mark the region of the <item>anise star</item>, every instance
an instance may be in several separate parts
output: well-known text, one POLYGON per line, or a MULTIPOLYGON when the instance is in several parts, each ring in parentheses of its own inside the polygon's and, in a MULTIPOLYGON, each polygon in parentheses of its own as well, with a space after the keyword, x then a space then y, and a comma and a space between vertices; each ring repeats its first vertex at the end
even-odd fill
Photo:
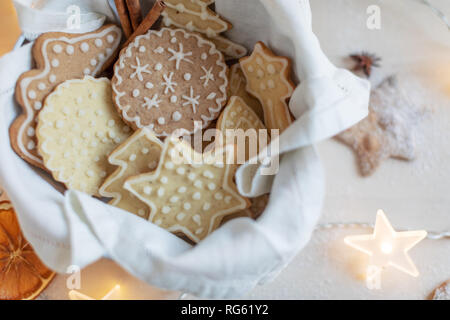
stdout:
POLYGON ((351 59, 353 59, 356 63, 355 68, 354 66, 353 71, 357 71, 362 70, 367 77, 370 77, 372 71, 372 67, 380 67, 380 64, 381 58, 375 55, 376 54, 371 54, 366 52, 362 52, 358 54, 354 54, 350 55, 351 59))

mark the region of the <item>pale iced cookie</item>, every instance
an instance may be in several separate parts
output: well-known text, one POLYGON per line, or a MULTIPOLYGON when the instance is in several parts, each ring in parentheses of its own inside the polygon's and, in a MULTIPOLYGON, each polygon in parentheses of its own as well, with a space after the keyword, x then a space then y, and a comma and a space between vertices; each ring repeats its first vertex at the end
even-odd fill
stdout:
POLYGON ((224 55, 226 60, 238 59, 243 57, 247 55, 247 49, 243 46, 232 41, 222 36, 218 36, 214 37, 208 38, 210 40, 216 45, 217 49, 221 51, 224 55))
POLYGON ((250 57, 242 58, 240 62, 243 72, 247 80, 247 91, 257 98, 258 98, 262 105, 264 113, 264 120, 265 124, 268 129, 280 129, 281 133, 291 124, 292 120, 287 101, 292 95, 295 87, 290 78, 291 64, 289 58, 277 56, 260 41, 255 46, 253 53, 250 57))
MULTIPOLYGON (((268 138, 264 141, 260 141, 260 130, 266 130, 266 128, 253 110, 239 97, 233 96, 217 121, 217 128, 222 134, 224 144, 236 143, 236 140, 241 141, 245 141, 245 150, 241 145, 237 144, 237 151, 238 159, 241 160, 245 159, 245 161, 258 155, 260 147, 262 145, 267 146, 269 143, 268 138), (245 134, 245 139, 239 139, 238 134, 245 134), (245 155, 240 153, 245 151, 245 155), (243 129, 240 131, 236 130, 243 129)), ((240 161, 239 164, 243 164, 240 161)))
POLYGON ((265 119, 263 111, 261 104, 259 100, 249 94, 246 89, 247 81, 243 73, 239 63, 233 65, 230 69, 229 76, 229 86, 228 95, 229 97, 233 96, 237 96, 243 99, 248 106, 251 107, 261 120, 265 119))
POLYGON ((450 300, 450 281, 446 281, 437 288, 435 290, 431 296, 431 300, 450 300))
POLYGON ((110 164, 118 167, 111 176, 109 176, 100 188, 100 195, 109 198, 114 198, 108 203, 144 218, 148 220, 150 211, 147 205, 139 200, 129 192, 123 188, 123 186, 127 178, 155 170, 158 164, 161 155, 162 147, 162 142, 147 129, 141 129, 136 132, 113 151, 108 158, 110 164))
POLYGON ((123 123, 113 106, 110 81, 106 78, 96 79, 88 76, 81 80, 69 80, 58 86, 46 99, 42 110, 39 114, 39 120, 37 129, 38 149, 43 158, 45 168, 51 172, 55 180, 63 183, 70 189, 81 191, 91 195, 99 195, 99 188, 108 175, 112 173, 113 167, 108 162, 107 158, 117 145, 130 136, 130 128, 123 123))
POLYGON ((218 227, 223 217, 245 209, 249 206, 248 201, 239 194, 233 181, 233 177, 237 166, 233 164, 224 164, 223 156, 215 161, 201 163, 201 159, 210 159, 210 154, 203 155, 194 152, 189 144, 180 141, 171 137, 166 139, 158 168, 153 172, 128 179, 124 186, 152 209, 149 221, 173 233, 182 233, 196 243, 203 239, 218 227))
POLYGON ((415 134, 414 130, 424 115, 399 89, 395 78, 391 77, 382 82, 382 84, 372 92, 369 107, 369 116, 356 125, 337 136, 337 139, 351 147, 355 152, 358 159, 360 171, 363 176, 371 175, 377 169, 381 162, 391 157, 404 160, 413 160, 415 157, 415 134))
POLYGON ((16 86, 16 99, 24 111, 13 123, 10 129, 11 145, 18 155, 31 164, 43 168, 43 163, 37 149, 37 140, 35 135, 37 116, 43 105, 45 97, 53 91, 56 86, 67 80, 82 78, 86 75, 97 76, 114 62, 122 36, 121 29, 113 25, 107 25, 94 32, 83 34, 55 33, 46 33, 39 37, 34 44, 32 53, 36 63, 36 68, 23 74, 18 80, 16 86))
POLYGON ((215 1, 193 0, 165 0, 166 8, 162 13, 163 23, 166 27, 173 26, 186 29, 186 30, 199 32, 211 37, 217 36, 221 33, 231 29, 232 25, 210 9, 207 7, 215 1))
POLYGON ((214 44, 198 35, 179 29, 164 28, 159 31, 150 30, 147 34, 137 37, 127 48, 122 51, 119 59, 115 66, 114 77, 112 81, 114 102, 119 112, 127 123, 135 129, 144 128, 151 129, 158 136, 168 136, 177 129, 183 129, 190 134, 201 128, 195 126, 195 122, 199 122, 204 129, 209 123, 217 118, 226 102, 228 82, 227 75, 228 69, 224 61, 223 55, 215 48, 214 44))

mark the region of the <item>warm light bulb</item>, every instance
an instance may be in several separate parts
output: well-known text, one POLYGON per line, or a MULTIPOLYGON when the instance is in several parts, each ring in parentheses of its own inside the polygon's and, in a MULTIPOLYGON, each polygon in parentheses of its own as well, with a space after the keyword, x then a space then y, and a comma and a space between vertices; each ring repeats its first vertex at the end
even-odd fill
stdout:
POLYGON ((381 245, 381 251, 385 254, 391 254, 393 250, 393 247, 391 243, 389 242, 383 242, 381 245))

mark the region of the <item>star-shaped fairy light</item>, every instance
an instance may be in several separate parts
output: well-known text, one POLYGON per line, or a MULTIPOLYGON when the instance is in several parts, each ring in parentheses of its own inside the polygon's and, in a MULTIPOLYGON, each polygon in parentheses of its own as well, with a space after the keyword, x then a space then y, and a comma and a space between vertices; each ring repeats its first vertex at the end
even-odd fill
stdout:
MULTIPOLYGON (((119 300, 120 296, 120 285, 116 284, 105 296, 98 300, 119 300)), ((75 290, 71 290, 68 295, 71 300, 97 300, 80 292, 75 290)))
POLYGON ((379 210, 377 213, 377 218, 373 234, 365 235, 348 236, 344 240, 346 244, 370 256, 369 267, 375 267, 378 271, 386 267, 391 266, 412 276, 416 277, 420 274, 407 252, 427 236, 427 232, 422 230, 416 231, 396 232, 391 225, 383 211, 379 210))

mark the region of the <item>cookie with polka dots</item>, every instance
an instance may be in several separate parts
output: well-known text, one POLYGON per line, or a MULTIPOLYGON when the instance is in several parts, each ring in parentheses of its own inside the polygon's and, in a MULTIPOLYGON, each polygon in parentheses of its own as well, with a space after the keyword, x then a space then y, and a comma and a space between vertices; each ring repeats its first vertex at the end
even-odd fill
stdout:
POLYGON ((233 161, 226 161, 225 157, 229 152, 200 154, 195 152, 190 145, 171 136, 166 139, 159 164, 156 171, 127 179, 124 187, 148 205, 151 210, 149 221, 175 234, 181 233, 196 243, 202 240, 217 228, 224 217, 247 208, 250 204, 247 199, 241 196, 238 191, 233 179, 237 166, 233 161))
POLYGON ((86 75, 97 76, 114 62, 122 37, 122 30, 114 25, 106 25, 96 31, 84 34, 54 33, 45 33, 36 40, 32 52, 35 62, 35 69, 27 72, 20 76, 17 82, 15 94, 17 102, 23 108, 23 113, 15 120, 10 128, 11 145, 17 154, 29 163, 38 167, 44 168, 42 159, 37 150, 37 142, 35 134, 37 116, 42 107, 44 100, 58 85, 67 80, 82 78, 86 75))
POLYGON ((265 125, 269 129, 279 129, 282 133, 292 122, 292 117, 287 102, 293 94, 295 87, 290 77, 291 67, 290 58, 277 56, 262 42, 258 42, 255 46, 252 55, 241 59, 240 64, 247 81, 247 91, 259 100, 263 108, 265 125))
POLYGON ((143 218, 148 219, 150 213, 149 208, 132 194, 123 188, 126 179, 132 176, 152 171, 157 167, 161 155, 162 147, 162 143, 152 132, 145 128, 137 131, 113 151, 108 158, 110 164, 118 167, 114 173, 109 176, 100 188, 100 195, 107 198, 112 198, 109 204, 135 214, 143 218))
POLYGON ((99 189, 105 179, 113 172, 114 168, 108 161, 108 156, 114 149, 131 135, 131 130, 121 119, 113 106, 110 80, 106 78, 95 79, 87 75, 83 80, 69 80, 61 84, 46 98, 42 109, 38 116, 38 124, 36 133, 38 140, 38 150, 42 157, 45 168, 52 174, 55 180, 64 183, 68 189, 81 191, 90 195, 99 196, 99 189))
POLYGON ((237 145, 237 155, 238 163, 241 164, 258 155, 260 150, 269 144, 269 138, 270 139, 265 126, 256 114, 245 102, 242 98, 236 96, 232 96, 229 101, 228 104, 217 121, 217 129, 221 132, 223 139, 223 143, 234 143, 236 136, 238 141, 245 141, 245 145, 237 145), (244 135, 244 138, 239 139, 238 134, 244 135), (265 133, 266 138, 262 135, 265 133))
POLYGON ((222 53, 218 51, 213 43, 196 34, 180 29, 163 28, 159 31, 150 30, 146 35, 139 36, 126 48, 122 50, 116 65, 112 82, 114 103, 125 122, 135 129, 146 128, 151 130, 159 137, 168 136, 178 129, 182 129, 186 133, 192 134, 201 127, 205 128, 218 117, 227 100, 228 79, 227 75, 228 69, 222 53))

